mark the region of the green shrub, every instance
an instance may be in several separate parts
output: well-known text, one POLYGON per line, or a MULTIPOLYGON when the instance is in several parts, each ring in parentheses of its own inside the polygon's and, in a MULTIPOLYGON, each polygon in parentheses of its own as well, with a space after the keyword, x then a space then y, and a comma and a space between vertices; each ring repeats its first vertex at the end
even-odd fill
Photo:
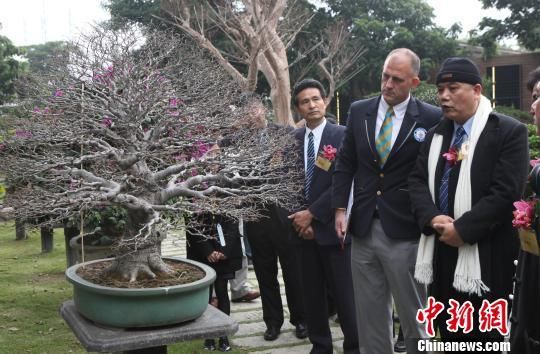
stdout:
POLYGON ((513 107, 501 106, 495 106, 494 111, 514 118, 526 124, 528 124, 533 123, 533 119, 531 115, 529 113, 513 107))
POLYGON ((535 159, 540 158, 540 138, 537 134, 536 127, 534 124, 529 124, 527 125, 528 129, 530 158, 535 159))

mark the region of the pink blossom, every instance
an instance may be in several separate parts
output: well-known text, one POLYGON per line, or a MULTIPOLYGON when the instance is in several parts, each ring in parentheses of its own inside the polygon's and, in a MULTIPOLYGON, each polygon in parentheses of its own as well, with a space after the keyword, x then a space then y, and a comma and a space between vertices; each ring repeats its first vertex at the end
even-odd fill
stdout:
POLYGON ((7 145, 4 143, 0 143, 0 151, 1 151, 5 150, 7 145))
POLYGON ((167 114, 171 116, 178 116, 180 115, 179 111, 175 110, 169 110, 167 114))
POLYGON ((326 145, 324 146, 323 147, 323 155, 327 160, 332 161, 335 159, 337 151, 338 150, 331 145, 326 145))
POLYGON ((191 172, 191 176, 197 176, 199 174, 197 170, 198 169, 192 168, 190 172, 191 172))
POLYGON ((107 128, 111 127, 113 123, 112 119, 108 117, 104 117, 102 120, 101 124, 105 127, 107 128))
POLYGON ((178 107, 179 99, 177 98, 170 98, 169 101, 169 107, 173 108, 177 108, 178 107))
POLYGON ((514 228, 530 228, 532 223, 534 219, 534 211, 536 202, 535 200, 527 201, 521 200, 513 203, 515 209, 513 213, 514 217, 512 224, 514 228))
POLYGON ((455 147, 451 147, 448 152, 443 154, 442 156, 447 160, 451 167, 457 164, 459 155, 458 151, 455 147))
POLYGON ((61 97, 65 94, 64 93, 62 90, 58 89, 54 92, 54 97, 61 97))
POLYGON ((540 164, 540 158, 534 160, 530 160, 530 164, 532 168, 533 167, 534 168, 539 162, 540 164))
POLYGON ((29 138, 33 135, 32 134, 30 131, 16 130, 15 135, 18 138, 29 138))
POLYGON ((34 113, 40 114, 41 113, 41 109, 39 107, 35 106, 33 110, 33 114, 34 113))
POLYGON ((205 155, 210 149, 211 145, 200 141, 196 141, 194 148, 196 149, 192 152, 192 157, 195 159, 199 159, 205 155))

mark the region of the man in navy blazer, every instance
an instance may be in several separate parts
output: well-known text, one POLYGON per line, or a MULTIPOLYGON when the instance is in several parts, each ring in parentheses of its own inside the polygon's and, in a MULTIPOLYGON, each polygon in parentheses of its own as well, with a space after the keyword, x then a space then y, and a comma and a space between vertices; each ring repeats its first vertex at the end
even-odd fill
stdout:
POLYGON ((306 208, 290 215, 294 229, 293 242, 296 242, 300 260, 304 300, 309 338, 313 346, 310 353, 333 353, 332 338, 329 326, 327 292, 330 291, 334 300, 344 337, 343 346, 344 353, 359 353, 356 323, 354 313, 354 302, 350 263, 350 241, 342 242, 335 233, 333 212, 331 208, 331 184, 337 150, 341 143, 345 131, 344 127, 327 122, 325 116, 327 103, 325 90, 317 80, 306 79, 294 86, 293 95, 295 109, 306 122, 306 126, 295 130, 294 134, 298 141, 299 162, 305 170, 305 176, 303 196, 306 208))
POLYGON ((418 100, 410 95, 410 90, 419 84, 420 61, 417 55, 408 49, 402 48, 393 51, 386 57, 381 78, 381 96, 354 102, 351 106, 344 141, 338 156, 333 179, 333 200, 332 205, 335 210, 336 232, 342 237, 347 230, 346 209, 351 185, 354 178, 354 201, 351 212, 349 230, 352 235, 352 269, 360 347, 362 354, 392 353, 392 296, 395 303, 406 342, 408 353, 415 353, 418 349, 411 339, 426 337, 425 331, 416 321, 416 312, 426 303, 426 288, 414 280, 414 268, 420 232, 412 213, 407 180, 427 131, 440 120, 442 110, 418 100))

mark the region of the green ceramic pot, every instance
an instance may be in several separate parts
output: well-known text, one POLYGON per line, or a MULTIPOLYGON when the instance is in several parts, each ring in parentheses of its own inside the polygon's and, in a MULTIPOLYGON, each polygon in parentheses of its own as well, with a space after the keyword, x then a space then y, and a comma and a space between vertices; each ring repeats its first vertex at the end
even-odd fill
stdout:
POLYGON ((94 284, 83 279, 76 274, 77 269, 83 265, 110 260, 106 259, 97 260, 74 265, 66 270, 66 278, 73 284, 74 290, 73 296, 76 309, 85 317, 97 323, 108 326, 127 328, 134 327, 153 327, 179 323, 195 319, 202 315, 208 306, 209 288, 214 281, 216 276, 215 271, 210 267, 201 263, 186 259, 170 258, 165 259, 192 264, 202 269, 206 274, 204 278, 193 283, 159 288, 124 289, 107 287, 94 284))

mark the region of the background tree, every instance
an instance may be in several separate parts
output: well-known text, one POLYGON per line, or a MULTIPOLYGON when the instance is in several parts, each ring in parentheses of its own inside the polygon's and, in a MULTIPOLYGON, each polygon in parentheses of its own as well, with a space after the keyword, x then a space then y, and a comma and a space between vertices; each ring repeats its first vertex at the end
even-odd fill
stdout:
POLYGON ((496 42, 504 38, 515 36, 521 45, 530 50, 535 50, 540 48, 540 5, 537 0, 522 0, 518 1, 512 0, 482 0, 483 6, 485 8, 508 9, 510 13, 508 17, 502 20, 484 17, 479 25, 479 30, 483 32, 477 37, 477 42, 487 49, 489 54, 494 54, 496 46, 496 42))
POLYGON ((66 46, 66 42, 60 41, 53 41, 40 44, 21 47, 21 48, 28 63, 28 70, 33 73, 40 74, 44 74, 48 72, 50 63, 54 61, 58 62, 58 56, 65 54, 64 47, 66 46))
MULTIPOLYGON (((357 70, 357 60, 363 53, 363 47, 353 43, 347 27, 342 25, 338 19, 323 13, 307 0, 272 0, 238 1, 222 0, 216 1, 158 0, 147 2, 146 10, 151 8, 153 17, 163 19, 161 23, 152 22, 159 27, 167 23, 188 34, 202 47, 208 50, 214 57, 231 75, 238 82, 249 90, 269 93, 276 118, 281 123, 292 124, 290 105, 291 82, 295 82, 310 73, 310 69, 318 67, 317 75, 329 83, 331 99, 335 87, 357 70), (317 24, 312 26, 312 18, 319 14, 317 24), (294 71, 291 80, 291 72, 295 65, 300 68, 294 71), (306 26, 311 26, 309 31, 305 31, 306 26)), ((106 6, 111 13, 114 22, 120 22, 124 19, 146 23, 151 22, 145 9, 140 9, 139 2, 135 0, 109 0, 106 6), (124 7, 128 1, 132 3, 132 10, 127 11, 124 7)))
POLYGON ((382 0, 325 0, 324 2, 333 14, 352 26, 351 32, 355 39, 365 47, 366 53, 359 60, 365 65, 365 69, 352 80, 351 94, 356 97, 361 97, 371 92, 378 92, 380 88, 380 74, 386 55, 393 49, 401 47, 409 48, 418 54, 422 62, 421 75, 422 80, 430 79, 433 72, 444 58, 457 54, 457 47, 456 37, 460 30, 459 26, 455 25, 448 29, 444 29, 434 24, 433 8, 423 0, 404 0, 400 1, 382 0))
POLYGON ((17 78, 25 66, 15 57, 21 53, 20 50, 6 37, 0 35, 0 105, 5 103, 12 99, 15 92, 15 88, 14 83, 17 78))
MULTIPOLYGON (((227 73, 189 40, 170 32, 151 31, 142 33, 134 29, 115 31, 99 28, 95 32, 77 43, 67 46, 68 55, 62 55, 47 75, 38 76, 28 81, 27 116, 11 121, 2 134, 7 137, 0 147, 0 174, 4 174, 13 191, 7 195, 6 205, 14 208, 15 217, 36 219, 47 225, 76 215, 80 212, 111 205, 125 209, 128 218, 112 271, 132 281, 142 274, 154 277, 156 272, 167 271, 167 266, 160 259, 157 244, 167 226, 179 223, 183 215, 205 212, 249 220, 257 218, 260 205, 271 202, 291 206, 300 188, 293 154, 283 154, 292 148, 293 138, 281 128, 263 130, 248 129, 242 124, 246 117, 257 117, 264 113, 257 98, 243 92, 227 73), (218 153, 207 154, 208 150, 224 136, 231 142, 218 153)), ((196 229, 205 225, 189 225, 196 229)))

